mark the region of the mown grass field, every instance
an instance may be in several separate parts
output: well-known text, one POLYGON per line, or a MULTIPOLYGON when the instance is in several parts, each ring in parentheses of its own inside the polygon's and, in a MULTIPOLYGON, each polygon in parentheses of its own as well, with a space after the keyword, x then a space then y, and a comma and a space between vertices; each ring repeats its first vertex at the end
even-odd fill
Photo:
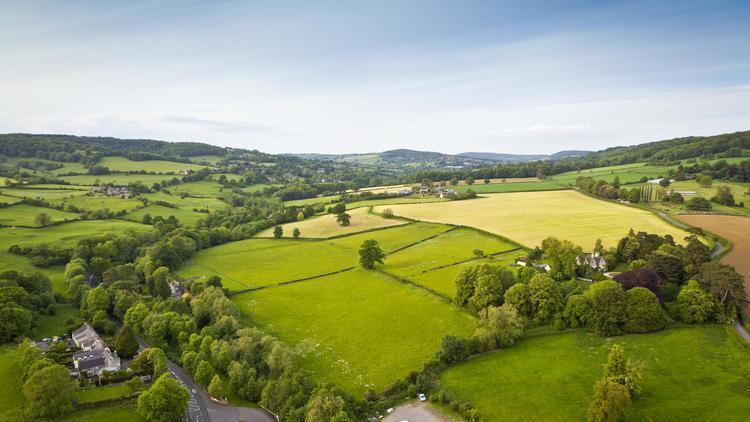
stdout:
MULTIPOLYGON (((362 207, 346 211, 351 217, 349 226, 341 226, 337 221, 337 216, 333 214, 327 214, 320 216, 312 217, 296 222, 284 224, 282 225, 284 237, 291 237, 295 228, 299 229, 302 238, 327 238, 340 235, 350 234, 372 229, 390 227, 405 224, 405 221, 396 219, 389 219, 369 213, 369 207, 362 207)), ((274 228, 269 228, 257 234, 256 237, 273 237, 274 228)))
POLYGON ((525 420, 534 421, 556 421, 585 420, 588 406, 593 395, 593 385, 602 375, 602 365, 612 344, 623 344, 627 357, 645 362, 641 395, 627 412, 626 420, 635 421, 689 420, 694 421, 746 421, 750 416, 750 347, 739 339, 727 326, 696 326, 673 328, 646 335, 629 335, 607 339, 582 332, 560 333, 528 338, 507 349, 481 356, 448 369, 441 376, 442 386, 461 400, 470 402, 479 410, 485 421, 525 420))
POLYGON ((378 392, 388 384, 418 369, 438 351, 442 337, 448 334, 469 336, 475 328, 475 318, 422 289, 407 285, 378 272, 357 269, 318 279, 270 288, 235 296, 233 300, 248 317, 293 347, 304 368, 313 372, 318 379, 332 382, 356 397, 362 398, 368 387, 378 392))
POLYGON ((675 166, 651 166, 644 163, 629 164, 616 166, 594 168, 578 171, 571 171, 552 176, 551 180, 567 184, 574 184, 577 177, 581 176, 594 178, 598 180, 604 180, 611 183, 617 175, 621 183, 625 184, 630 183, 638 183, 644 176, 651 179, 666 176, 669 170, 678 168, 675 166))
POLYGON ((469 190, 479 193, 494 193, 515 192, 538 191, 557 190, 568 189, 569 187, 565 184, 555 181, 548 180, 544 181, 536 180, 538 181, 532 181, 509 183, 511 182, 490 184, 485 184, 480 181, 475 182, 473 185, 460 185, 455 187, 456 191, 461 192, 465 192, 469 190))
POLYGON ((210 197, 214 198, 221 197, 227 193, 231 192, 231 188, 226 188, 217 182, 212 180, 203 180, 199 181, 179 184, 167 188, 172 195, 178 195, 181 193, 185 193, 191 196, 202 197, 210 197))
POLYGON ((58 222, 78 219, 78 214, 72 213, 51 208, 41 207, 25 204, 16 204, 11 206, 0 208, 0 225, 7 226, 16 226, 39 227, 35 220, 38 215, 44 213, 48 214, 51 218, 52 222, 58 222))
MULTIPOLYGON (((687 232, 670 225, 651 212, 592 198, 571 190, 561 191, 489 194, 479 199, 439 203, 409 204, 389 206, 396 215, 424 221, 471 226, 504 236, 529 247, 539 245, 544 238, 552 236, 573 241, 586 249, 592 248, 597 238, 602 238, 605 247, 614 246, 631 228, 659 234, 671 234, 678 242, 687 236, 687 232)), ((374 210, 381 211, 385 207, 381 206, 374 210)))
POLYGON ((128 172, 141 171, 161 173, 168 173, 177 174, 183 171, 192 170, 196 171, 206 167, 205 166, 191 163, 182 163, 160 160, 133 161, 123 157, 114 156, 112 157, 102 157, 96 165, 104 166, 115 172, 128 172))
POLYGON ((267 286, 330 273, 358 265, 358 249, 364 240, 377 239, 384 251, 391 251, 428 237, 449 230, 448 226, 422 223, 407 225, 329 240, 315 241, 303 240, 255 238, 221 245, 196 253, 188 264, 178 270, 178 274, 184 277, 191 277, 215 275, 222 277, 224 286, 231 290, 240 290, 267 286))
POLYGON ((339 200, 342 195, 329 195, 327 196, 321 196, 312 198, 308 198, 295 200, 284 201, 284 205, 288 207, 295 206, 300 206, 322 204, 327 204, 335 202, 339 200))

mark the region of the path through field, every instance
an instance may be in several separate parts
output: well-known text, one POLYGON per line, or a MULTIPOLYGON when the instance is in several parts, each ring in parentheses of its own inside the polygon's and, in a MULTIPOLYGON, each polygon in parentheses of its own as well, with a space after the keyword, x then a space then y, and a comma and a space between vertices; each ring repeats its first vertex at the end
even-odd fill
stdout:
MULTIPOLYGON (((733 247, 731 251, 720 260, 726 264, 734 266, 738 272, 744 275, 746 291, 750 294, 750 218, 738 216, 716 215, 682 215, 676 217, 680 220, 694 226, 701 227, 733 242, 733 247)), ((750 312, 750 304, 745 310, 750 312)))

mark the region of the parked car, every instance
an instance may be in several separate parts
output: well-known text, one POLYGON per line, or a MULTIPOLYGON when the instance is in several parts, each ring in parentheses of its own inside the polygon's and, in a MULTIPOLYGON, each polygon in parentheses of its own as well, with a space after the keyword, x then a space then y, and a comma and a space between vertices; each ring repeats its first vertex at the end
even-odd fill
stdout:
POLYGON ((427 400, 427 398, 425 394, 421 393, 417 395, 417 399, 418 398, 420 402, 426 402, 427 400))
POLYGON ((386 411, 387 414, 389 414, 393 412, 394 410, 394 408, 388 408, 386 411))

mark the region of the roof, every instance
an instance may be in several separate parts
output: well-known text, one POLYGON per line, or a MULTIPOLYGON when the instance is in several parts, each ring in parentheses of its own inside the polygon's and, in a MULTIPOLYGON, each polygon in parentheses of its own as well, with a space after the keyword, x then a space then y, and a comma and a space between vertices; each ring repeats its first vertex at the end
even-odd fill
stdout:
POLYGON ((73 355, 73 360, 78 362, 78 369, 81 371, 85 371, 97 367, 104 366, 106 362, 106 358, 105 354, 109 351, 105 349, 97 349, 89 351, 80 353, 73 355))
POLYGON ((72 333, 72 338, 76 344, 83 348, 84 347, 90 347, 94 345, 97 341, 101 340, 96 332, 88 323, 84 323, 84 325, 72 333))

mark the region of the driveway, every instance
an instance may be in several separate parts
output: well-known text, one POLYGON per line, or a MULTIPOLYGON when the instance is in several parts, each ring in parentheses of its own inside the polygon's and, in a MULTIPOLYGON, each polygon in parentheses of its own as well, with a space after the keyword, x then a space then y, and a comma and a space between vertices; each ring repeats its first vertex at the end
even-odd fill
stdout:
POLYGON ((403 404, 395 408, 394 412, 388 415, 381 420, 384 422, 399 422, 403 421, 414 422, 452 422, 456 420, 443 414, 427 402, 419 402, 415 400, 403 404))

